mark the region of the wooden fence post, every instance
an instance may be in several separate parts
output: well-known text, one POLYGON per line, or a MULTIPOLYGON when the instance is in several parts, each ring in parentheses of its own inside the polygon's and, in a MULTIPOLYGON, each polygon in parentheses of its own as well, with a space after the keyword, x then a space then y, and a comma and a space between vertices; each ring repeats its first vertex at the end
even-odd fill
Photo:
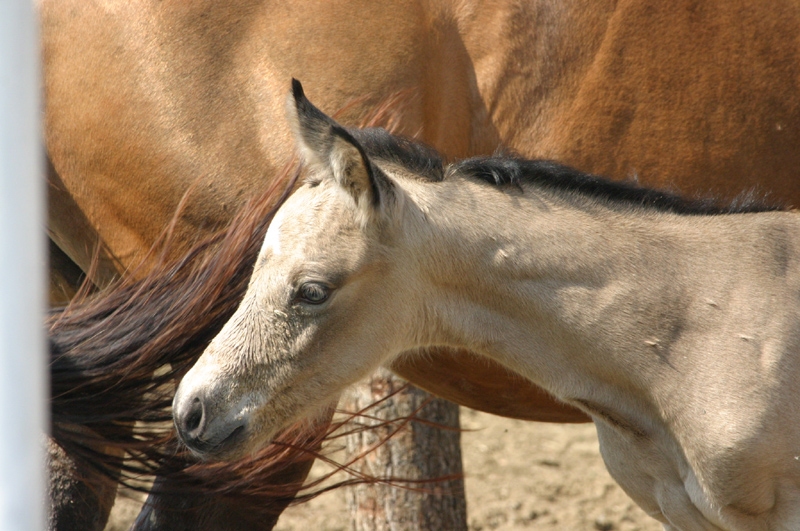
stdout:
MULTIPOLYGON (((429 480, 450 476, 456 477, 443 482, 411 483, 410 489, 384 484, 365 484, 348 488, 346 494, 354 531, 467 531, 467 518, 461 458, 458 406, 412 386, 408 386, 366 413, 377 419, 360 419, 364 424, 377 425, 380 421, 407 417, 422 406, 417 416, 424 422, 410 422, 387 442, 353 466, 361 472, 379 478, 393 477, 414 480, 429 480)), ((348 392, 344 402, 347 411, 359 411, 404 386, 405 382, 387 370, 382 369, 370 379, 348 392)), ((398 425, 390 425, 348 435, 346 439, 347 455, 351 457, 363 452, 388 436, 398 425)))

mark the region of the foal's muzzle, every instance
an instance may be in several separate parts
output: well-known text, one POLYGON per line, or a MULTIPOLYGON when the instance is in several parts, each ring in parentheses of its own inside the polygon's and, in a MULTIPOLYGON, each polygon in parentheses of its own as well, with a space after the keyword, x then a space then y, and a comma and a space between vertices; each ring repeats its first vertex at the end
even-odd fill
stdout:
POLYGON ((230 423, 219 417, 212 417, 209 413, 210 408, 201 392, 182 397, 180 388, 173 401, 173 418, 176 429, 180 438, 189 449, 202 457, 217 456, 221 457, 230 452, 244 438, 246 425, 245 420, 237 420, 230 423))

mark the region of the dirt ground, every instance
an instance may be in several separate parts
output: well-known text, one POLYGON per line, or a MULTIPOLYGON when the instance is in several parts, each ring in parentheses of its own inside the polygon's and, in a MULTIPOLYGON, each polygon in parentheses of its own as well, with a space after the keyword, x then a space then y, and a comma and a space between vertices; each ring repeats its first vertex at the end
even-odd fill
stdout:
MULTIPOLYGON (((599 455, 598 444, 593 425, 561 425, 525 422, 501 418, 461 408, 462 440, 470 531, 496 530, 661 531, 661 525, 644 514, 621 490, 608 475, 599 455)), ((349 531, 349 521, 342 491, 325 494, 305 505, 293 507, 286 511, 279 522, 276 531, 349 531)), ((137 503, 130 501, 118 501, 106 531, 126 531, 138 511, 137 503)), ((316 475, 324 471, 323 466, 314 466, 316 475)))

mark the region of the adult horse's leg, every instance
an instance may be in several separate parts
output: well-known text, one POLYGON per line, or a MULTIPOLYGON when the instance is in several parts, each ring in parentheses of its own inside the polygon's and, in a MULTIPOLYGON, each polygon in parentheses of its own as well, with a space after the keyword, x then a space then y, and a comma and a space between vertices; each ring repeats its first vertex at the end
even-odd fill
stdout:
MULTIPOLYGON (((209 495, 187 496, 162 495, 151 492, 129 531, 192 531, 196 530, 233 531, 270 531, 278 521, 279 513, 265 517, 253 516, 240 510, 227 499, 215 500, 209 495)), ((170 479, 160 478, 154 483, 153 488, 159 490, 170 490, 174 488, 170 479)))
MULTIPOLYGON (((155 481, 149 496, 129 531, 270 531, 275 526, 281 513, 291 501, 292 496, 276 498, 270 507, 265 507, 263 511, 257 512, 241 509, 241 504, 231 497, 221 497, 210 494, 175 494, 181 487, 180 482, 168 477, 159 477, 155 481)), ((286 470, 269 478, 270 483, 277 486, 284 485, 296 492, 303 480, 308 474, 313 462, 309 460, 291 466, 286 470)))
POLYGON ((100 531, 104 529, 116 496, 117 482, 69 455, 54 439, 48 439, 48 469, 49 473, 48 492, 48 531, 71 531, 75 530, 100 531))
MULTIPOLYGON (((276 498, 271 507, 265 507, 263 511, 257 512, 241 509, 241 504, 231 497, 219 497, 212 494, 173 494, 180 487, 175 480, 168 477, 159 477, 155 482, 151 492, 132 526, 130 531, 270 531, 275 526, 281 513, 291 501, 292 496, 276 498)), ((296 463, 281 473, 271 477, 269 481, 275 486, 285 485, 293 491, 297 490, 313 464, 312 460, 300 463, 296 463)))

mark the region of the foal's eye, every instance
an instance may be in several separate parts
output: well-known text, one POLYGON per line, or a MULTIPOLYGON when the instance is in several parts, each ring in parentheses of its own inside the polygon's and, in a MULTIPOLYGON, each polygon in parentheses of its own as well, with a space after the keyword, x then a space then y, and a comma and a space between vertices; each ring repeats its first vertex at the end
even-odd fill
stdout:
POLYGON ((327 300, 329 296, 330 290, 328 287, 322 284, 314 282, 308 282, 301 285, 297 293, 297 301, 304 302, 310 304, 321 304, 327 300))

